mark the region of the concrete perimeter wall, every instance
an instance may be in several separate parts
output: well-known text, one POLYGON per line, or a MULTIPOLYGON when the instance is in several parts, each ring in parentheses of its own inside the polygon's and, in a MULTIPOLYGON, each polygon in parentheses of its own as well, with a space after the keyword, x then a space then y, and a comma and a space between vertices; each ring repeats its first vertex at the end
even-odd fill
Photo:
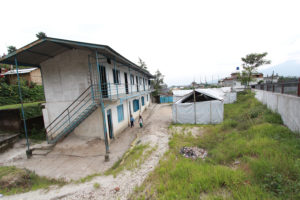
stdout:
POLYGON ((274 93, 266 91, 260 90, 256 90, 254 89, 256 99, 257 99, 264 104, 271 110, 280 114, 285 125, 291 130, 295 132, 300 132, 300 97, 289 95, 277 93, 274 93))

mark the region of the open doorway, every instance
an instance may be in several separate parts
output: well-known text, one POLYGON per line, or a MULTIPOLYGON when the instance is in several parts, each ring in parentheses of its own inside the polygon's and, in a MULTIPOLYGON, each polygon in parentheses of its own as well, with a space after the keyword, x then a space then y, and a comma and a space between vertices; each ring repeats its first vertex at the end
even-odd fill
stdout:
POLYGON ((110 109, 108 110, 107 111, 107 116, 108 128, 109 138, 112 139, 114 138, 113 131, 113 125, 112 118, 111 109, 110 109))

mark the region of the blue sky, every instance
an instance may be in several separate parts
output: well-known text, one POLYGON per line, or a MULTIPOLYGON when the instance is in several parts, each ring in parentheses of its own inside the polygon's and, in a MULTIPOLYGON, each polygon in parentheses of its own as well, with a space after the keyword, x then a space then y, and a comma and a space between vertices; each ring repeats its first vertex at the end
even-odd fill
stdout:
MULTIPOLYGON (((98 1, 87 0, 83 1, 62 1, 54 0, 47 3, 35 0, 29 0, 23 1, 12 0, 1 2, 1 9, 0 54, 5 53, 8 45, 13 45, 19 48, 35 40, 35 34, 40 31, 46 32, 48 36, 53 37, 108 45, 132 61, 136 63, 140 56, 147 64, 151 73, 158 69, 165 75, 165 82, 169 85, 190 83, 194 80, 214 79, 228 76, 237 66, 241 66, 241 57, 254 52, 268 52, 268 59, 272 60, 272 64, 268 66, 263 66, 260 70, 275 66, 288 64, 291 59, 295 63, 300 63, 300 28, 299 24, 300 14, 299 10, 300 1, 294 0, 271 1, 265 0, 214 0, 210 1, 190 0, 186 1, 170 0, 158 1, 132 0, 124 1, 120 0, 98 1)), ((294 71, 285 70, 285 73, 293 75, 294 71)))

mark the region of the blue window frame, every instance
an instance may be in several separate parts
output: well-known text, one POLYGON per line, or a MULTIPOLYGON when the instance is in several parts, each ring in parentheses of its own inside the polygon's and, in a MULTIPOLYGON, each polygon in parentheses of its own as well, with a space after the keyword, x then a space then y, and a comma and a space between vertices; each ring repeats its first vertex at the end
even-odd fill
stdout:
POLYGON ((133 99, 133 111, 135 112, 139 110, 139 100, 135 99, 134 101, 133 99))
POLYGON ((141 97, 142 105, 143 107, 145 104, 144 100, 144 96, 141 97))
POLYGON ((124 120, 124 115, 123 104, 122 104, 118 106, 117 105, 118 118, 118 122, 120 122, 124 120))

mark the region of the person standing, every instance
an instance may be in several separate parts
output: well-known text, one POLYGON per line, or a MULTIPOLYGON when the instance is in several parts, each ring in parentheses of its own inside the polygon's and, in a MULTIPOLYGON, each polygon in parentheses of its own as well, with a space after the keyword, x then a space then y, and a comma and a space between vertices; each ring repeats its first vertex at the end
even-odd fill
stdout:
POLYGON ((134 128, 134 119, 131 113, 130 118, 131 129, 133 126, 134 128))
POLYGON ((139 123, 141 129, 143 126, 143 119, 141 115, 139 117, 139 123))

